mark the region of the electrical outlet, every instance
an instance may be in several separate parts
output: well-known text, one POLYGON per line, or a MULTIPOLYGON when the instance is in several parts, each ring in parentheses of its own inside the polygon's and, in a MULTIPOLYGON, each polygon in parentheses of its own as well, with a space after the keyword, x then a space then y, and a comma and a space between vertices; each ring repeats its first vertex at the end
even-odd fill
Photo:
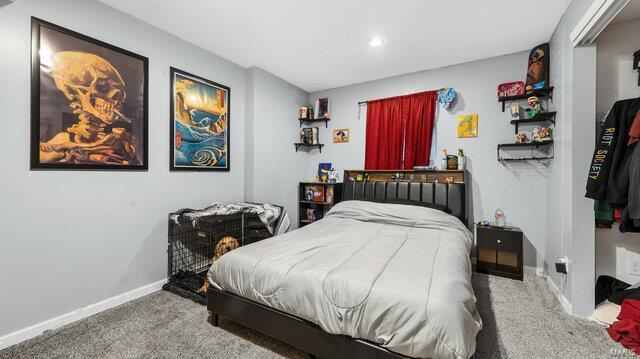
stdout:
POLYGON ((628 266, 627 274, 632 275, 640 276, 640 258, 636 257, 632 258, 628 258, 627 261, 627 268, 628 266))

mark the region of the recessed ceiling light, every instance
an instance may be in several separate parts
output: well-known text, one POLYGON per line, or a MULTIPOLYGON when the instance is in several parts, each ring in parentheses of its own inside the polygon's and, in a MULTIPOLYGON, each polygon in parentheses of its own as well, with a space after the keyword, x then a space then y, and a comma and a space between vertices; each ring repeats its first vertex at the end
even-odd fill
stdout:
POLYGON ((369 44, 372 47, 378 47, 385 43, 386 39, 383 37, 377 36, 373 38, 372 38, 369 44))

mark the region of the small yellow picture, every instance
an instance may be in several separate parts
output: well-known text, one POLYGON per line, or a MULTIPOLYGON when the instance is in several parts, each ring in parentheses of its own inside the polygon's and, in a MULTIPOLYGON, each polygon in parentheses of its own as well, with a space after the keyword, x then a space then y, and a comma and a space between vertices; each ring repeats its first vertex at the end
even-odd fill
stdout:
POLYGON ((467 114, 465 115, 458 115, 458 138, 468 138, 477 137, 478 133, 478 114, 467 114))
POLYGON ((333 142, 336 143, 344 143, 349 142, 350 138, 350 136, 349 129, 339 129, 333 131, 333 142))

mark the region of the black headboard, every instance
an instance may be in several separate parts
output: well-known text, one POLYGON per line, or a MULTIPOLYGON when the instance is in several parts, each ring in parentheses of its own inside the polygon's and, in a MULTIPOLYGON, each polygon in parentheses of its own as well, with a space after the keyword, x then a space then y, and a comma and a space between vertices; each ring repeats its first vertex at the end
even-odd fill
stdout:
POLYGON ((466 180, 468 176, 462 171, 375 171, 349 170, 345 171, 343 189, 342 200, 360 200, 381 201, 401 199, 440 204, 449 207, 454 215, 467 224, 467 204, 466 180))

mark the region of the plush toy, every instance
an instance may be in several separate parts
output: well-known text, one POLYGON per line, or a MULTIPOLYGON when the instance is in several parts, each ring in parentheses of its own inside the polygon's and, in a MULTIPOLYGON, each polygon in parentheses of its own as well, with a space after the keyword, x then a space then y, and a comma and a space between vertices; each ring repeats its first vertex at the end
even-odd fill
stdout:
POLYGON ((539 130, 539 137, 541 141, 550 140, 551 138, 551 129, 547 127, 544 127, 539 130))
POLYGON ((516 135, 516 143, 526 143, 527 141, 527 136, 526 134, 521 132, 516 135))

